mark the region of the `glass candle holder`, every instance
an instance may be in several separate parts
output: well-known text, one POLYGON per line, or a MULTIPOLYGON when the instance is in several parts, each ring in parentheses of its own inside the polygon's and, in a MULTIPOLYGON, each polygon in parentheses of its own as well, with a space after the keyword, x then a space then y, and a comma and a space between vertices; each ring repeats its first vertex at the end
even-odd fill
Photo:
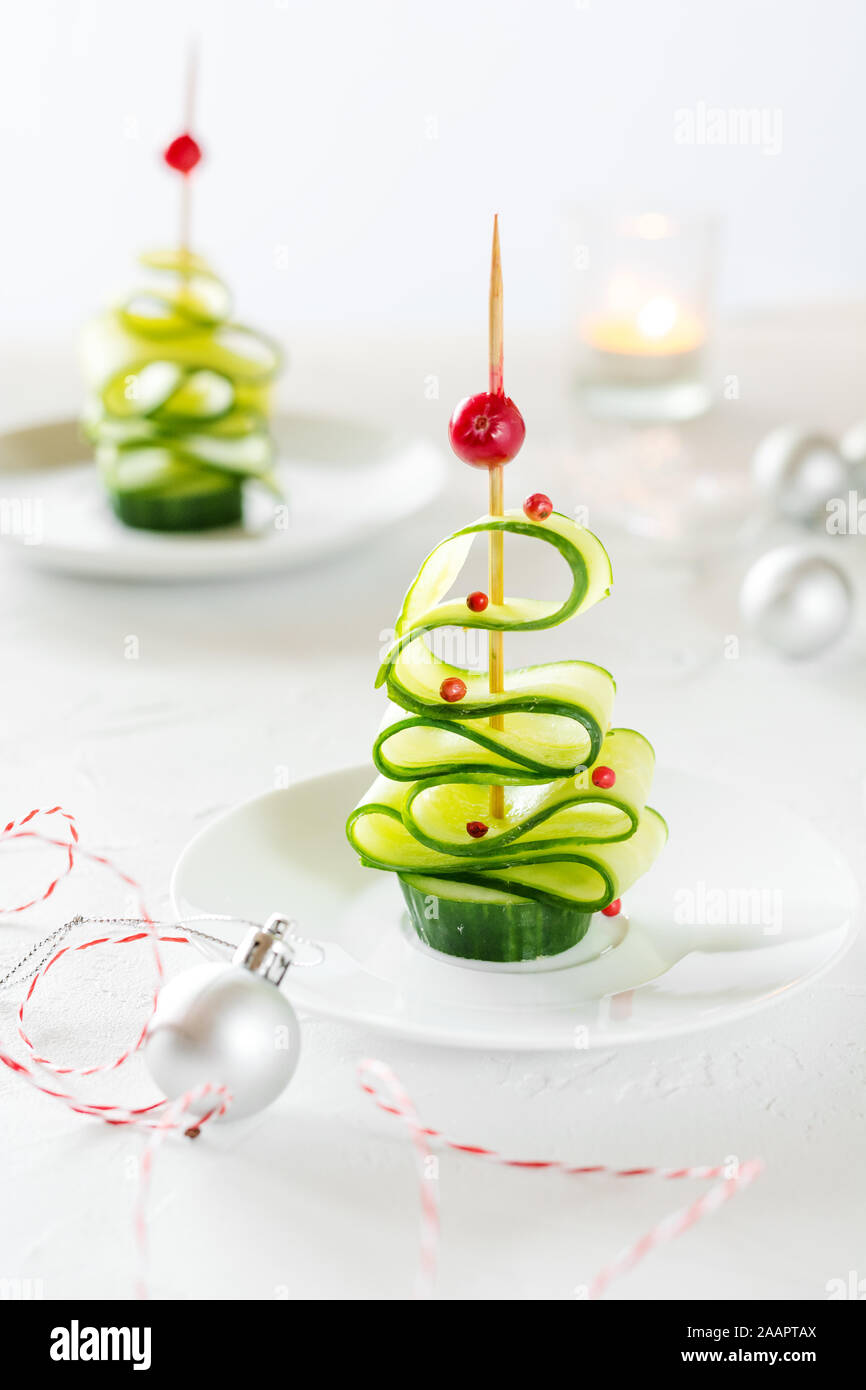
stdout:
POLYGON ((586 214, 575 218, 572 251, 578 350, 578 378, 584 405, 595 416, 639 422, 663 422, 691 419, 703 413, 711 403, 707 370, 716 234, 715 220, 704 216, 677 217, 647 211, 634 214, 586 214))

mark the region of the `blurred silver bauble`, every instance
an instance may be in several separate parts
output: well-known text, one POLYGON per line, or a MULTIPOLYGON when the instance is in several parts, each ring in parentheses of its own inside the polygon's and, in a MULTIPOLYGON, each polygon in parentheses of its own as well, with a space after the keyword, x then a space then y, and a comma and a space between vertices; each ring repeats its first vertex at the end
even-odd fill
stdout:
POLYGON ((849 467, 853 476, 850 486, 862 486, 866 480, 866 420, 862 420, 851 426, 841 438, 839 446, 841 455, 849 467))
MULTIPOLYGON (((145 1058, 153 1078, 170 1100, 208 1082, 227 1087, 233 1096, 225 1119, 243 1118, 265 1107, 282 1092, 296 1069, 300 1048, 300 1031, 293 1008, 278 986, 293 956, 283 937, 289 920, 275 916, 261 929, 253 929, 229 963, 207 963, 189 969, 168 982, 160 992, 145 1044, 145 1058)), ((190 1114, 203 1115, 214 1106, 206 1098, 190 1106, 190 1114)))
POLYGON ((837 640, 849 626, 853 608, 852 587, 844 571, 825 556, 806 547, 795 545, 777 548, 760 557, 747 572, 740 594, 740 610, 750 629, 764 641, 786 656, 800 658, 816 655, 837 640))
POLYGON ((844 496, 849 486, 849 467, 833 438, 817 433, 810 433, 793 426, 783 426, 767 435, 757 448, 752 463, 753 476, 758 489, 771 503, 778 514, 790 520, 811 525, 826 519, 826 504, 832 497, 844 496))

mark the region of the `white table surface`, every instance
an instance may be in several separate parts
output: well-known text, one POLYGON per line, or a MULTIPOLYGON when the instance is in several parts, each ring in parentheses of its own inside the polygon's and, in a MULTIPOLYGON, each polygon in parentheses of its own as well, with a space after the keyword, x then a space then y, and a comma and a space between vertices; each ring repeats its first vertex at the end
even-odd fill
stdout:
MULTIPOLYGON (((353 1068, 367 1054, 395 1067, 426 1121, 458 1138, 524 1156, 618 1165, 683 1165, 762 1156, 768 1169, 755 1187, 614 1286, 618 1298, 824 1298, 827 1280, 864 1274, 862 1177, 866 944, 859 940, 841 966, 809 988, 735 1027, 623 1050, 546 1056, 472 1053, 407 1045, 324 1020, 304 1019, 304 1052, 294 1084, 267 1113, 162 1148, 153 1185, 151 1293, 168 1298, 403 1298, 411 1292, 417 1252, 416 1178, 402 1129, 359 1093, 353 1068)), ((169 874, 180 849, 212 816, 276 783, 367 759, 382 702, 372 685, 379 642, 422 555, 441 535, 483 509, 483 481, 455 462, 447 496, 397 535, 324 568, 230 585, 114 586, 30 571, 0 555, 3 648, 0 767, 4 819, 59 802, 76 813, 86 846, 111 856, 143 883, 153 912, 166 908, 169 874), (124 659, 124 637, 139 637, 140 659, 124 659)), ((618 679, 617 722, 639 726, 654 742, 659 760, 754 778, 819 824, 856 863, 862 855, 866 763, 864 623, 822 661, 790 666, 744 640, 739 661, 724 660, 723 637, 740 631, 733 596, 750 551, 726 551, 697 566, 670 560, 606 528, 616 583, 614 597, 568 631, 571 652, 609 665, 618 679)), ((135 1266, 132 1215, 142 1135, 74 1116, 3 1069, 0 1075, 0 1276, 40 1280, 47 1298, 131 1296, 135 1266)), ((440 1297, 569 1299, 609 1257, 701 1187, 512 1171, 448 1153, 441 1158, 442 1249, 440 1297)), ((745 318, 724 336, 718 372, 738 374, 741 393, 686 435, 738 472, 765 427, 788 420, 840 430, 866 411, 862 349, 866 311, 826 309, 745 318)), ((483 344, 329 345, 310 333, 295 340, 286 403, 397 419, 440 439, 453 401, 483 383, 483 344), (439 376, 439 400, 424 396, 428 376, 439 376)), ((85 955, 47 981, 30 1019, 41 1046, 78 1063, 119 1050, 147 1006, 148 962, 130 951, 85 955)), ((509 385, 529 421, 529 442, 507 478, 509 500, 555 481, 565 509, 581 500, 579 454, 563 474, 569 414, 550 346, 526 341, 509 356, 509 385)), ((56 418, 75 409, 78 388, 68 352, 3 352, 1 424, 56 418)), ((98 915, 131 910, 113 878, 84 865, 48 905, 0 924, 0 973, 35 937, 77 911, 98 915)), ((87 1092, 132 1101, 150 1093, 139 1061, 87 1092)), ((2 1045, 20 1051, 13 1031, 18 992, 1 996, 2 1045)), ((2 859, 2 896, 21 885, 21 864, 2 859)), ((843 552, 862 590, 863 539, 843 552)), ((562 630, 532 649, 561 652, 562 630)), ((513 574, 514 592, 529 592, 525 574, 513 574)))

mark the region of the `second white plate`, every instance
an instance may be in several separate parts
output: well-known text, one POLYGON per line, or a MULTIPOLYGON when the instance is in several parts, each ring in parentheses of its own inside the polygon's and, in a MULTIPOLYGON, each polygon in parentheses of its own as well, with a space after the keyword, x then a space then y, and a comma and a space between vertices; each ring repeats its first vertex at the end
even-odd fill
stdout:
POLYGON ((302 932, 323 944, 322 964, 290 970, 284 985, 297 1007, 421 1041, 490 1049, 577 1049, 665 1037, 739 1019, 815 978, 843 953, 855 934, 858 890, 850 871, 824 836, 788 810, 745 789, 682 772, 662 771, 652 797, 670 822, 671 840, 654 868, 627 896, 628 919, 596 917, 585 940, 574 951, 528 968, 469 967, 423 949, 408 926, 395 876, 361 868, 344 838, 344 820, 371 780, 370 769, 353 767, 260 796, 207 826, 184 851, 175 869, 172 890, 177 916, 224 913, 259 921, 278 910, 298 919, 302 932))
POLYGON ((302 567, 359 544, 428 504, 442 488, 446 467, 441 453, 424 441, 395 438, 367 424, 337 418, 293 415, 276 418, 274 428, 280 453, 278 472, 287 497, 286 525, 275 525, 274 500, 252 486, 247 489, 244 526, 197 533, 158 533, 126 528, 114 517, 74 420, 41 425, 0 435, 0 485, 4 499, 0 542, 14 547, 20 558, 40 567, 87 575, 150 581, 221 578, 302 567))

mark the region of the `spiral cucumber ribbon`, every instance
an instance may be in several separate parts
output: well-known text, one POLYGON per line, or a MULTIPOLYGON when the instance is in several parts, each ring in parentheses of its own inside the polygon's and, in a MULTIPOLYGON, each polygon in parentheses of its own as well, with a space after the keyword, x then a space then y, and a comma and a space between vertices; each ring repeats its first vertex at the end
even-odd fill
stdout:
POLYGON ((440 628, 454 626, 518 633, 555 627, 609 595, 612 578, 607 552, 592 533, 558 512, 543 522, 528 521, 522 512, 508 510, 503 517, 486 516, 442 541, 424 562, 407 596, 376 683, 385 685, 391 702, 372 752, 379 777, 348 820, 347 836, 365 865, 428 881, 430 889, 459 899, 461 883, 562 906, 593 912, 615 900, 649 868, 668 837, 664 819, 646 804, 654 769, 654 749, 640 733, 610 726, 616 683, 609 672, 594 664, 571 660, 507 671, 502 693, 490 694, 487 676, 443 661, 423 639, 440 628), (474 614, 462 598, 445 598, 462 570, 475 537, 493 531, 529 537, 555 548, 571 569, 571 591, 562 603, 512 597, 474 614), (488 823, 489 785, 506 787, 505 819, 491 824, 483 839, 471 839, 465 826, 473 819, 488 823), (439 694, 443 679, 457 675, 467 684, 465 699, 450 705, 439 694), (590 775, 595 764, 612 768, 617 780, 609 791, 593 785, 590 775), (488 721, 493 713, 504 716, 504 729, 493 729, 488 721))
POLYGON ((268 425, 269 391, 282 363, 280 348, 268 338, 230 319, 231 299, 227 287, 203 259, 181 250, 147 254, 140 258, 150 283, 86 327, 82 344, 83 367, 91 392, 84 418, 84 430, 94 444, 107 486, 117 491, 165 488, 190 491, 252 477, 278 493, 273 474, 274 448, 268 425))

